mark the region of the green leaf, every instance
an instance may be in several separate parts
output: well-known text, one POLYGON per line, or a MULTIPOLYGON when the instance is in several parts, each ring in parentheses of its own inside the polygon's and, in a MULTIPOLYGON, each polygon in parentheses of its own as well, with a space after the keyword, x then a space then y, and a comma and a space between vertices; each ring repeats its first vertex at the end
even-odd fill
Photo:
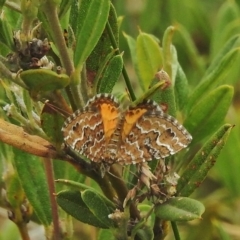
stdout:
POLYGON ((8 55, 11 51, 9 47, 5 44, 1 42, 0 43, 0 54, 3 56, 7 56, 7 53, 8 55))
POLYGON ((188 99, 189 91, 188 81, 184 72, 179 63, 177 70, 175 82, 174 88, 174 92, 176 104, 179 110, 182 110, 185 105, 186 104, 188 99))
POLYGON ((23 71, 20 75, 20 76, 24 83, 28 86, 30 90, 32 90, 36 92, 43 91, 52 91, 66 87, 69 83, 69 81, 70 81, 68 76, 64 74, 58 74, 50 70, 44 69, 33 69, 35 70, 31 70, 23 71))
POLYGON ((226 42, 226 44, 222 47, 218 53, 211 62, 210 66, 207 69, 204 75, 203 79, 204 79, 210 74, 215 71, 215 68, 220 65, 222 60, 226 54, 235 48, 239 47, 240 45, 240 36, 239 34, 234 36, 226 42))
POLYGON ((157 90, 150 98, 157 102, 159 104, 161 104, 165 106, 167 110, 167 113, 175 117, 176 115, 176 106, 175 101, 174 90, 172 85, 170 85, 170 86, 162 90, 162 89, 157 90))
MULTIPOLYGON (((71 6, 71 5, 75 7, 76 10, 76 5, 73 5, 75 1, 76 0, 62 0, 60 6, 58 15, 59 19, 60 19, 66 15, 69 10, 69 9, 71 6)), ((71 17, 73 16, 71 15, 70 15, 71 17)))
POLYGON ((14 149, 15 156, 13 160, 15 164, 18 175, 22 186, 24 190, 29 201, 33 207, 36 214, 43 225, 48 226, 52 223, 50 200, 49 192, 45 175, 43 167, 40 159, 34 156, 21 151, 17 149, 14 149))
POLYGON ((85 203, 88 207, 91 212, 105 225, 109 227, 113 227, 113 223, 111 219, 109 218, 108 217, 109 214, 113 213, 114 209, 112 202, 109 206, 109 200, 94 191, 88 190, 86 190, 82 192, 82 198, 85 203))
POLYGON ((136 40, 129 35, 125 33, 123 33, 123 35, 127 41, 129 49, 130 49, 131 58, 136 72, 138 71, 137 67, 137 63, 136 48, 136 40))
POLYGON ((233 94, 233 87, 226 85, 222 85, 211 92, 200 101, 189 114, 185 120, 184 125, 193 136, 193 142, 197 142, 216 131, 222 124, 229 108, 232 100, 233 94))
MULTIPOLYGON (((63 179, 59 179, 55 181, 63 184, 67 186, 69 186, 74 189, 77 189, 81 191, 89 190, 90 191, 95 192, 95 194, 99 195, 98 191, 97 191, 93 188, 79 182, 74 181, 70 180, 63 179)), ((101 195, 101 197, 105 200, 103 201, 107 202, 107 205, 111 206, 111 208, 115 209, 115 205, 109 200, 101 195)))
MULTIPOLYGON (((75 182, 80 183, 84 182, 86 178, 86 176, 82 174, 79 173, 74 167, 74 166, 65 161, 53 161, 54 169, 54 173, 55 179, 68 179, 75 182)), ((57 190, 58 191, 63 190, 64 188, 64 187, 63 184, 56 184, 57 190)), ((66 187, 65 188, 67 188, 68 184, 65 184, 66 187)), ((57 180, 56 182, 62 182, 57 180)), ((64 182, 69 180, 63 180, 64 182)))
POLYGON ((156 39, 152 36, 148 34, 141 32, 140 33, 137 38, 136 49, 137 63, 136 61, 137 72, 138 78, 139 76, 140 85, 144 91, 148 89, 157 72, 162 68, 163 63, 161 50, 156 39))
MULTIPOLYGON (((77 22, 78 22, 78 18, 79 6, 79 1, 77 0, 68 1, 66 0, 66 2, 70 2, 72 3, 70 13, 69 19, 69 23, 72 29, 74 34, 76 34, 78 25, 77 27, 76 21, 77 22)), ((63 10, 64 12, 64 9, 63 10)))
POLYGON ((46 134, 50 140, 56 147, 58 149, 60 149, 63 141, 63 136, 61 130, 62 127, 65 120, 62 115, 55 110, 50 107, 49 105, 45 104, 41 114, 41 125, 43 130, 46 134))
POLYGON ((101 93, 111 93, 122 72, 123 64, 123 62, 122 55, 116 55, 110 60, 104 72, 102 77, 99 82, 99 90, 96 92, 101 93))
POLYGON ((10 205, 12 209, 21 208, 21 206, 23 203, 25 198, 25 194, 21 185, 19 179, 18 175, 15 173, 11 174, 7 174, 7 180, 5 177, 4 181, 6 186, 6 194, 7 200, 10 205))
POLYGON ((177 191, 179 196, 189 196, 203 181, 207 175, 208 172, 213 166, 228 138, 230 132, 232 128, 232 126, 228 124, 225 124, 215 133, 213 135, 203 146, 197 153, 191 161, 179 179, 177 187, 177 191))
POLYGON ((240 175, 239 176, 240 163, 239 158, 236 156, 240 156, 240 147, 236 147, 240 145, 240 122, 239 115, 235 115, 235 117, 233 118, 233 111, 231 111, 231 119, 234 119, 235 119, 234 123, 236 124, 228 138, 226 142, 226 147, 225 145, 224 149, 219 156, 215 166, 214 165, 214 170, 218 174, 218 178, 223 184, 225 189, 227 189, 230 198, 238 198, 240 195, 240 187, 239 189, 240 175))
MULTIPOLYGON (((86 61, 86 67, 88 74, 89 77, 94 76, 99 74, 99 70, 104 62, 108 62, 107 58, 108 58, 109 53, 113 52, 111 42, 106 26, 97 44, 86 61)), ((119 33, 117 20, 117 16, 113 5, 111 3, 110 5, 110 10, 108 20, 110 26, 116 42, 118 45, 119 37, 119 33)), ((95 85, 96 78, 94 78, 94 83, 95 85)), ((93 79, 90 79, 90 82, 93 82, 93 79)))
POLYGON ((91 211, 82 199, 80 191, 73 191, 66 190, 59 192, 57 195, 57 201, 60 207, 69 214, 78 220, 84 223, 86 223, 96 227, 103 228, 108 228, 108 226, 106 225, 97 218, 91 211))
POLYGON ((23 90, 23 98, 24 104, 25 102, 27 116, 29 120, 29 123, 30 121, 32 125, 34 121, 33 116, 33 103, 32 99, 31 99, 28 91, 24 89, 23 90))
POLYGON ((226 54, 212 72, 206 76, 205 77, 193 92, 189 98, 187 107, 186 108, 188 112, 195 108, 196 104, 200 101, 202 97, 206 96, 209 92, 210 91, 224 82, 227 82, 228 79, 226 77, 231 71, 234 65, 236 60, 239 56, 239 54, 240 48, 235 48, 226 54))
POLYGON ((14 46, 13 41, 12 31, 13 31, 7 20, 7 19, 0 18, 0 42, 1 42, 7 46, 8 48, 13 49, 14 46))
POLYGON ((156 216, 160 218, 161 219, 171 221, 188 221, 196 219, 201 219, 201 215, 202 215, 205 209, 203 205, 203 204, 196 200, 190 198, 182 197, 176 197, 168 199, 165 203, 157 205, 155 211, 156 216))
POLYGON ((56 182, 61 183, 67 186, 69 186, 74 189, 78 189, 78 190, 82 191, 90 189, 90 190, 95 191, 94 188, 92 188, 82 183, 70 180, 63 179, 60 179, 56 180, 56 182))
MULTIPOLYGON (((87 70, 89 75, 90 75, 89 81, 92 82, 93 82, 92 89, 93 87, 93 93, 97 93, 98 88, 102 77, 103 75, 103 73, 107 66, 109 62, 115 55, 115 50, 112 50, 102 61, 99 65, 100 66, 96 66, 96 74, 95 76, 95 72, 91 72, 91 69, 89 72, 89 69, 87 70)), ((95 71, 94 68, 93 71, 95 71)))
POLYGON ((76 47, 74 57, 74 64, 77 69, 81 69, 83 64, 92 51, 96 45, 99 39, 102 34, 108 19, 109 10, 110 6, 110 0, 85 0, 81 2, 79 7, 78 22, 76 23, 78 26, 76 37, 76 47))
POLYGON ((165 30, 163 37, 162 47, 163 61, 163 67, 170 77, 170 78, 174 83, 175 79, 175 74, 173 74, 172 68, 176 62, 177 57, 176 56, 176 51, 173 50, 172 41, 173 35, 175 28, 171 26, 165 30))

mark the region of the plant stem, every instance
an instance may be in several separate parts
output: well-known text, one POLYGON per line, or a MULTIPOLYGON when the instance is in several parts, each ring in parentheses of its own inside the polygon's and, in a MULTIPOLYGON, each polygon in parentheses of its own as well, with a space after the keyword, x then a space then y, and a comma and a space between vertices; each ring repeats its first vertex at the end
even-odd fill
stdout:
POLYGON ((22 240, 31 240, 29 236, 27 228, 26 223, 22 222, 20 223, 18 223, 16 224, 19 230, 21 237, 22 240))
POLYGON ((171 220, 171 224, 172 228, 175 238, 175 240, 181 240, 177 226, 176 222, 172 222, 171 220))
MULTIPOLYGON (((121 203, 123 203, 127 195, 128 191, 128 190, 125 183, 119 174, 117 170, 116 172, 116 168, 115 166, 111 166, 110 172, 112 173, 110 174, 108 174, 109 180, 110 178, 111 183, 115 190, 121 203)), ((130 212, 131 218, 135 219, 139 219, 141 218, 139 214, 139 212, 135 205, 132 203, 130 203, 130 212)))
MULTIPOLYGON (((132 101, 136 100, 136 99, 131 83, 126 70, 124 64, 123 66, 122 73, 128 90, 132 101)), ((119 50, 114 36, 110 25, 108 21, 106 26, 111 43, 113 47, 116 51, 115 53, 116 55, 120 54, 120 51, 119 50)))
POLYGON ((61 232, 59 224, 59 220, 58 209, 56 201, 54 194, 55 190, 54 173, 52 161, 52 159, 45 158, 44 161, 45 170, 47 178, 48 185, 50 198, 51 208, 52 212, 53 226, 53 239, 56 240, 61 239, 61 232))
MULTIPOLYGON (((43 6, 43 11, 46 16, 50 28, 48 29, 52 29, 51 34, 52 37, 56 46, 59 51, 60 58, 63 65, 66 70, 66 73, 70 76, 74 73, 75 69, 72 61, 68 52, 68 51, 62 31, 58 17, 57 8, 57 6, 50 1, 47 1, 43 6)), ((67 94, 71 105, 74 111, 78 108, 76 103, 78 101, 74 99, 73 94, 77 95, 78 97, 78 93, 76 94, 74 89, 76 89, 69 86, 67 86, 66 89, 67 94)))

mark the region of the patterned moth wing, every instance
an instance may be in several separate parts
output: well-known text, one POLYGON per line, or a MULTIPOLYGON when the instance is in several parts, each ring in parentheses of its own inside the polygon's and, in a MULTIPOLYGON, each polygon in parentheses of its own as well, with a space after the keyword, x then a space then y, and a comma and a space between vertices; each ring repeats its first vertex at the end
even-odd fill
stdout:
POLYGON ((174 118, 164 113, 157 103, 151 100, 147 100, 132 108, 125 112, 125 114, 122 120, 121 139, 120 149, 118 153, 117 161, 121 164, 126 164, 139 163, 156 159, 162 159, 168 156, 176 153, 187 146, 191 141, 192 137, 182 125, 174 118))
POLYGON ((112 163, 115 157, 113 154, 109 154, 108 146, 111 138, 116 128, 119 118, 119 104, 115 98, 111 95, 107 94, 97 94, 94 98, 90 99, 85 107, 82 111, 78 110, 68 118, 66 120, 62 129, 65 143, 66 145, 81 155, 86 157, 92 161, 101 163, 102 162, 107 162, 112 163))

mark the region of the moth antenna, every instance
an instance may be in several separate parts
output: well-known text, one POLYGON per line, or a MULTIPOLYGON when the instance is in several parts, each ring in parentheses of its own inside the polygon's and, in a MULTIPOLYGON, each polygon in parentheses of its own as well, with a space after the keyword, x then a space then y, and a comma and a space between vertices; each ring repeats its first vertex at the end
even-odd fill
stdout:
POLYGON ((51 101, 47 100, 43 102, 44 104, 56 112, 60 114, 65 117, 68 117, 72 115, 73 114, 66 111, 63 109, 62 109, 51 103, 49 102, 51 101))

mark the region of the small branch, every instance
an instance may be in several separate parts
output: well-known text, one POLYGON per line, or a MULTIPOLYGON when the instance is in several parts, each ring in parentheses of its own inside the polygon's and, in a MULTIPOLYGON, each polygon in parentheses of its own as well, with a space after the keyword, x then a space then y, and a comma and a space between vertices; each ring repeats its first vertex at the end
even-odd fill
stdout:
POLYGON ((180 240, 181 239, 179 233, 176 222, 172 222, 171 220, 171 224, 175 239, 176 240, 180 240))
MULTIPOLYGON (((45 1, 47 2, 43 5, 43 11, 48 21, 48 23, 51 30, 52 28, 51 34, 53 38, 54 43, 59 51, 60 58, 64 68, 66 69, 66 73, 70 76, 74 73, 75 69, 67 48, 61 27, 58 17, 58 12, 57 5, 56 5, 49 1, 45 1)), ((74 110, 78 109, 76 101, 73 96, 74 94, 78 96, 78 91, 77 94, 75 92, 76 88, 68 86, 66 88, 66 92, 67 94, 73 110, 74 110)))
POLYGON ((52 215, 53 221, 53 239, 57 240, 60 239, 61 239, 61 230, 59 224, 59 220, 58 209, 56 199, 54 195, 55 191, 55 185, 53 167, 52 160, 46 158, 44 162, 45 170, 47 178, 48 185, 50 198, 52 215))
POLYGON ((37 156, 51 158, 58 158, 59 156, 55 149, 53 145, 44 139, 40 137, 35 135, 31 135, 24 131, 23 128, 7 122, 2 119, 0 119, 0 141, 7 144, 17 148, 21 150, 37 156))
POLYGON ((154 239, 152 240, 158 240, 162 239, 161 240, 165 239, 166 235, 167 237, 168 229, 168 223, 170 222, 161 219, 157 217, 155 219, 153 230, 154 235, 154 239))
POLYGON ((31 240, 29 235, 28 232, 27 226, 26 223, 22 222, 20 223, 16 223, 17 226, 21 236, 22 240, 31 240))

